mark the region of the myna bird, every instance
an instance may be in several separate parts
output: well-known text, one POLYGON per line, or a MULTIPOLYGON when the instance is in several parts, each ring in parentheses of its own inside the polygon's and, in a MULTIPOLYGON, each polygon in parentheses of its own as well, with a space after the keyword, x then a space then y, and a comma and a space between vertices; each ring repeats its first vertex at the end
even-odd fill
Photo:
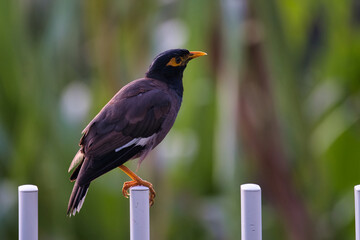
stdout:
POLYGON ((80 211, 91 181, 113 169, 118 167, 128 175, 132 180, 124 183, 122 192, 128 198, 128 189, 133 186, 140 185, 147 186, 150 190, 149 202, 152 206, 155 196, 155 192, 151 183, 143 180, 123 164, 131 159, 139 158, 139 164, 143 161, 147 154, 163 140, 173 125, 181 105, 183 93, 183 72, 190 60, 208 54, 198 51, 189 51, 185 49, 172 49, 159 54, 153 61, 145 77, 131 82, 122 88, 101 110, 82 132, 83 136, 80 141, 80 149, 73 159, 69 168, 69 172, 75 169, 71 176, 70 180, 75 182, 68 204, 67 214, 71 216, 80 211))

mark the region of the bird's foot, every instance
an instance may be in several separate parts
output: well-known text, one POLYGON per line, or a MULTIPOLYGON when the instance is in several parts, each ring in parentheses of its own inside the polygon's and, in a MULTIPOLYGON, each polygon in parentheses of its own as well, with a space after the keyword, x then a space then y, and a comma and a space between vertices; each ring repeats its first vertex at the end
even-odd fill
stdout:
POLYGON ((135 180, 126 182, 124 182, 122 192, 127 199, 130 194, 129 195, 128 189, 134 186, 144 186, 148 187, 150 191, 149 194, 149 203, 151 207, 154 203, 154 199, 156 195, 156 193, 154 189, 152 184, 150 182, 140 179, 139 180, 135 180))

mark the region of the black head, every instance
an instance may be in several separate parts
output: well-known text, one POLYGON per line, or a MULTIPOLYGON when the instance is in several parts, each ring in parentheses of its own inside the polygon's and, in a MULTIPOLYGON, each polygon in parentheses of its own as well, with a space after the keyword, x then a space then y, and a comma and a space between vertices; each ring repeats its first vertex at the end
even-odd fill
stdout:
POLYGON ((146 73, 146 77, 153 78, 166 82, 171 85, 178 86, 180 83, 182 86, 182 80, 183 72, 187 65, 190 60, 200 56, 207 55, 206 53, 197 51, 191 52, 185 49, 172 49, 164 52, 158 55, 153 61, 149 68, 148 72, 146 73))

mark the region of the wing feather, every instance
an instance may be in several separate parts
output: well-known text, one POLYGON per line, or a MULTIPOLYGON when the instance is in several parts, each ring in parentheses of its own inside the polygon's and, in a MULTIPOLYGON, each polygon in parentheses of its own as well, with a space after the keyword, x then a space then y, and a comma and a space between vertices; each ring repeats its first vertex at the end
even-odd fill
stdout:
POLYGON ((81 148, 78 153, 82 153, 85 158, 83 162, 74 159, 70 167, 72 169, 81 162, 82 165, 78 175, 79 184, 84 184, 88 183, 97 177, 124 163, 137 155, 147 147, 130 143, 135 139, 147 138, 161 131, 163 123, 168 116, 171 106, 171 98, 166 91, 166 85, 145 79, 132 82, 119 91, 87 126, 83 131, 83 136, 80 141, 81 148), (117 149, 122 149, 119 151, 114 151, 117 149))

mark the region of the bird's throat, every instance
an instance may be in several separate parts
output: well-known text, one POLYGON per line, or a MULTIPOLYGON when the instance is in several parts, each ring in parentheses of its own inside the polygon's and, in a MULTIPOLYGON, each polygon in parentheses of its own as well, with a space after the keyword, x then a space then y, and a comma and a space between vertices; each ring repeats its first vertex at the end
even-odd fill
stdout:
POLYGON ((183 74, 182 72, 175 75, 170 75, 156 73, 150 72, 149 71, 146 75, 147 78, 155 79, 166 83, 168 86, 176 92, 178 96, 182 98, 184 89, 183 86, 183 74))

